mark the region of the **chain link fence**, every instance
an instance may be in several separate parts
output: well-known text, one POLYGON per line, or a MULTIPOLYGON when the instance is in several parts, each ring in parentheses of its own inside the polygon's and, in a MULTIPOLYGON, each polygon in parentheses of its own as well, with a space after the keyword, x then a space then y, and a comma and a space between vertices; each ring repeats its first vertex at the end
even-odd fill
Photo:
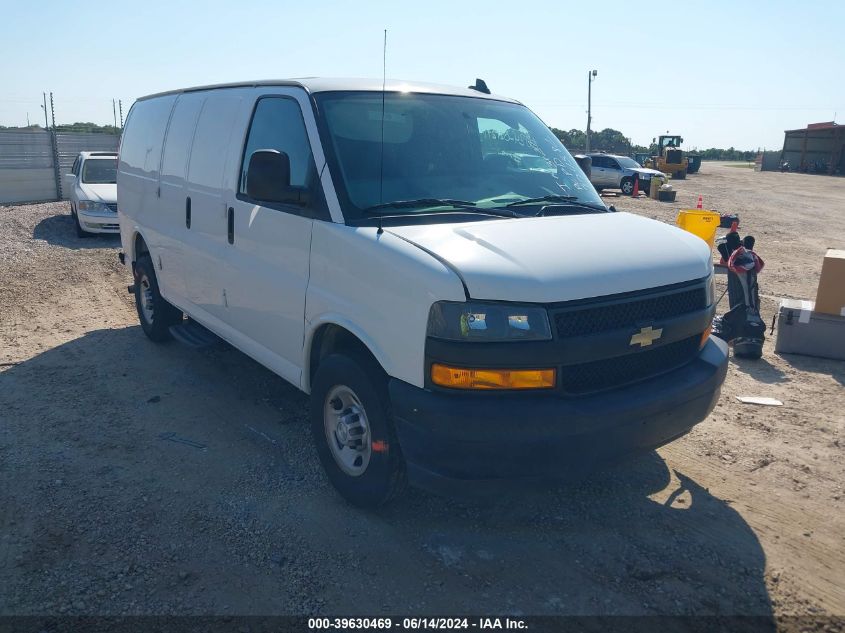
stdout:
POLYGON ((79 151, 117 151, 120 135, 97 133, 67 132, 48 130, 0 130, 0 204, 61 200, 67 198, 67 192, 62 189, 63 178, 69 171, 79 151))

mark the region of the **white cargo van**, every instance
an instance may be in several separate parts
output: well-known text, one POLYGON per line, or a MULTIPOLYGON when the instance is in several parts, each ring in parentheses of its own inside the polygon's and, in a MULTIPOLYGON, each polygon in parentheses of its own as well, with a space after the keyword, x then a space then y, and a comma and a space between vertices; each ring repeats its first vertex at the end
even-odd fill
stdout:
POLYGON ((305 79, 210 86, 163 93, 140 99, 129 114, 121 145, 118 174, 119 218, 125 261, 131 265, 139 317, 145 333, 156 342, 201 325, 311 395, 311 419, 318 453, 330 480, 346 499, 368 507, 386 502, 409 480, 429 485, 469 480, 575 475, 680 437, 710 413, 728 366, 726 345, 708 337, 714 309, 711 252, 701 239, 668 225, 607 208, 565 148, 531 111, 516 101, 489 94, 483 81, 468 89, 388 81, 354 80, 305 79))

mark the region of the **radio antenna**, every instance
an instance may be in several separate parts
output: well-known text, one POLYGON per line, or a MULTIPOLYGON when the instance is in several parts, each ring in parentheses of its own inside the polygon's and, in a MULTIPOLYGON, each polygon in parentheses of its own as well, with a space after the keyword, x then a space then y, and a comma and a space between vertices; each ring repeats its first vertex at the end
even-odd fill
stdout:
POLYGON ((387 39, 387 29, 384 29, 383 50, 383 74, 382 97, 381 135, 380 166, 380 182, 379 203, 383 203, 383 178, 384 156, 384 130, 385 108, 386 73, 386 61, 387 39))

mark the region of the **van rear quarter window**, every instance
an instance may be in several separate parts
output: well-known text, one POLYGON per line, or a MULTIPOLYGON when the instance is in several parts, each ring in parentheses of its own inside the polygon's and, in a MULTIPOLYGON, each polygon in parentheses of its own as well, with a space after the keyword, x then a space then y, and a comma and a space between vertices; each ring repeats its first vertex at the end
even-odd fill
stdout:
POLYGON ((180 95, 172 114, 167 132, 161 170, 162 182, 170 182, 184 179, 187 166, 188 156, 200 109, 205 97, 202 93, 188 93, 180 95))
POLYGON ((149 175, 158 170, 164 134, 165 129, 175 97, 170 96, 138 101, 133 107, 121 142, 120 159, 126 168, 136 173, 140 172, 149 175))
POLYGON ((227 94, 223 92, 209 96, 202 109, 196 131, 190 157, 189 176, 190 185, 219 189, 226 184, 223 179, 228 152, 230 138, 242 99, 240 95, 227 94))

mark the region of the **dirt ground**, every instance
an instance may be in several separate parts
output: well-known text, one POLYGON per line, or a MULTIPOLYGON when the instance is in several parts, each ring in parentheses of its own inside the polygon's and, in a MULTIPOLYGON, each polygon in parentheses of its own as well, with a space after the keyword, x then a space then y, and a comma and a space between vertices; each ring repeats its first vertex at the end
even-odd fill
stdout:
MULTIPOLYGON (((444 498, 417 491, 378 513, 361 512, 341 501, 322 476, 306 422, 306 397, 239 352, 227 347, 198 350, 150 343, 141 332, 126 285, 132 280, 118 263, 116 238, 76 239, 66 203, 0 207, 0 614, 481 614, 845 614, 845 462, 842 447, 845 424, 845 363, 776 353, 770 339, 760 361, 733 359, 716 411, 685 437, 652 454, 576 485, 506 489, 494 499, 444 498), (774 396, 784 407, 740 405, 737 395, 774 396)), ((760 278, 764 320, 770 321, 780 297, 813 298, 825 247, 845 247, 845 179, 795 174, 766 173, 706 162, 699 174, 677 183, 678 204, 606 197, 619 208, 668 222, 703 195, 705 206, 741 214, 741 231, 754 234, 766 267, 760 278)))

